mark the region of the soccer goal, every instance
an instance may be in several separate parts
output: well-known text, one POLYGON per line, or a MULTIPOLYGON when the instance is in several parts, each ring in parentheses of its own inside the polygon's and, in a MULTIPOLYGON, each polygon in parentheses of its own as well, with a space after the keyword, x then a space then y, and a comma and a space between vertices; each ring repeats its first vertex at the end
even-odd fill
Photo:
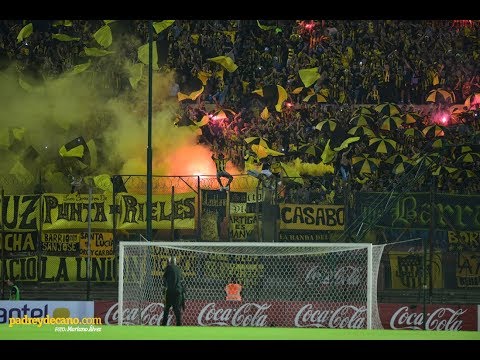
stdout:
MULTIPOLYGON (((165 294, 163 275, 169 257, 174 256, 183 273, 186 298, 181 325, 194 326, 251 326, 284 327, 351 328, 367 329, 382 328, 377 305, 377 276, 384 245, 345 243, 288 243, 202 242, 139 242, 121 241, 119 247, 118 325, 160 325, 162 320, 165 294)), ((176 324, 172 310, 170 312, 167 324, 176 324)))

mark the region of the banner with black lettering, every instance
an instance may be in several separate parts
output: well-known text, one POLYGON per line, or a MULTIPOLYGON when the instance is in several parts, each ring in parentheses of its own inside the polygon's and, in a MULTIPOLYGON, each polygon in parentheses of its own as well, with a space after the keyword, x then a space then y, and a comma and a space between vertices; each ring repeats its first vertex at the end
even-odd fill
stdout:
POLYGON ((258 228, 257 221, 257 217, 255 213, 244 213, 240 214, 230 214, 229 229, 229 239, 232 241, 256 241, 258 237, 257 238, 258 228))
POLYGON ((312 231, 290 230, 280 230, 279 235, 279 241, 282 242, 332 242, 332 231, 312 231))
POLYGON ((456 268, 456 279, 458 288, 469 288, 471 287, 476 288, 480 288, 480 252, 474 252, 467 251, 463 252, 459 252, 457 255, 456 268))
MULTIPOLYGON (((376 222, 376 226, 381 226, 397 228, 420 229, 429 229, 431 222, 431 198, 430 193, 426 192, 420 193, 406 193, 397 199, 395 194, 363 192, 358 192, 355 196, 355 217, 365 217, 365 223, 376 222), (380 199, 393 199, 392 207, 385 210, 385 204, 379 204, 380 199)), ((448 194, 442 193, 434 195, 434 201, 436 208, 434 222, 436 230, 480 231, 480 195, 468 195, 448 194)))
MULTIPOLYGON (((5 278, 13 276, 19 281, 61 282, 78 281, 87 281, 87 269, 88 259, 80 257, 50 256, 41 256, 40 258, 34 256, 28 257, 4 259, 4 263, 0 267, 0 279, 5 269, 5 278)), ((117 273, 116 258, 110 257, 91 257, 91 281, 102 282, 109 282, 116 281, 117 273)))
MULTIPOLYGON (((422 270, 423 266, 423 254, 420 252, 396 251, 389 251, 388 256, 390 261, 391 279, 391 285, 392 289, 421 289, 423 282, 423 274, 422 270)), ((444 283, 442 267, 442 251, 435 251, 432 255, 432 263, 431 267, 432 271, 432 286, 437 289, 444 287, 444 283)), ((427 268, 431 268, 430 267, 427 263, 427 268)))
MULTIPOLYGON (((113 233, 105 232, 91 232, 90 240, 90 256, 93 258, 110 257, 114 257, 113 238, 113 233)), ((88 232, 84 232, 80 234, 80 253, 81 257, 88 257, 88 232)))
POLYGON ((264 198, 263 187, 260 188, 252 191, 247 192, 246 195, 246 213, 261 213, 262 211, 262 206, 264 198))
POLYGON ((88 226, 88 220, 89 202, 91 209, 91 227, 98 229, 113 229, 113 217, 111 209, 113 208, 112 197, 101 194, 92 194, 91 203, 88 194, 82 194, 74 193, 72 194, 44 194, 43 199, 43 230, 48 231, 53 230, 76 229, 86 229, 88 226))
POLYGON ((201 236, 203 241, 219 241, 221 229, 221 224, 225 221, 226 213, 227 193, 224 191, 201 189, 201 209, 202 213, 201 218, 201 236))
POLYGON ((39 229, 39 203, 40 195, 6 195, 0 198, 0 203, 2 211, 0 221, 4 231, 35 231, 39 229))
MULTIPOLYGON (((172 210, 172 199, 171 195, 152 195, 152 229, 170 229, 172 225, 172 216, 175 229, 195 229, 196 205, 195 207, 196 194, 192 192, 190 193, 174 193, 173 208, 172 210)), ((118 194, 116 203, 119 204, 120 213, 117 222, 117 228, 121 230, 144 230, 146 227, 146 195, 118 194)))
POLYGON ((237 192, 231 191, 229 195, 230 207, 230 214, 243 214, 247 212, 247 193, 245 192, 237 192))
POLYGON ((345 211, 343 205, 319 205, 311 204, 307 205, 291 204, 280 204, 280 230, 308 230, 312 231, 331 230, 344 230, 345 220, 345 211))
POLYGON ((44 232, 41 237, 41 247, 42 255, 49 255, 64 256, 75 257, 79 255, 79 243, 80 233, 57 233, 59 232, 52 233, 48 232, 44 232))
POLYGON ((480 251, 480 232, 464 231, 448 231, 448 251, 480 251))
POLYGON ((220 280, 222 285, 228 283, 233 280, 238 282, 246 288, 261 284, 261 281, 266 278, 264 273, 265 265, 260 261, 260 256, 252 256, 248 255, 240 256, 230 256, 226 254, 209 254, 202 267, 203 272, 203 276, 207 281, 212 280, 220 280))
MULTIPOLYGON (((41 239, 41 245, 42 255, 51 255, 71 257, 88 257, 88 232, 76 233, 59 233, 43 232, 41 239)), ((91 232, 90 251, 90 257, 109 257, 114 256, 113 243, 113 234, 109 232, 91 232)))
POLYGON ((33 231, 31 232, 0 232, 0 254, 2 250, 3 250, 3 256, 8 258, 15 257, 23 256, 36 255, 37 251, 37 242, 38 232, 33 231), (2 248, 4 244, 4 249, 2 248))

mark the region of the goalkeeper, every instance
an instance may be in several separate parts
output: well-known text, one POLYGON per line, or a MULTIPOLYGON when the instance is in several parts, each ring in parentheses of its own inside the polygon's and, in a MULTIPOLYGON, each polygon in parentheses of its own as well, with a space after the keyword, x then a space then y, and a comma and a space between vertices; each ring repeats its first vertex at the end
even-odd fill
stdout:
POLYGON ((167 325, 170 308, 173 308, 177 326, 182 326, 182 311, 185 307, 185 301, 183 281, 183 275, 181 269, 177 266, 175 257, 170 257, 165 271, 163 276, 164 284, 166 287, 166 295, 164 307, 164 311, 162 321, 163 326, 167 325))

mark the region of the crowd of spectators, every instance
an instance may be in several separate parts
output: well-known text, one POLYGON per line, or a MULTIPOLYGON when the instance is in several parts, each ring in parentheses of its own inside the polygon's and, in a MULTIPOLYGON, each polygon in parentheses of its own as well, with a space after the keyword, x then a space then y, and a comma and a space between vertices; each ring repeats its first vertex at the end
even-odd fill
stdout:
MULTIPOLYGON (((479 142, 478 109, 471 100, 475 93, 480 92, 479 41, 479 24, 473 21, 433 20, 328 20, 178 20, 156 36, 160 71, 174 70, 176 74, 173 88, 187 94, 198 89, 203 80, 204 90, 196 100, 181 101, 177 126, 192 125, 208 113, 211 121, 202 127, 198 142, 212 147, 229 149, 229 156, 237 167, 242 168, 252 159, 260 164, 263 160, 244 139, 255 137, 263 138, 271 149, 284 154, 272 160, 286 163, 298 158, 305 163, 318 163, 329 139, 338 145, 342 141, 357 134, 352 129, 359 124, 359 116, 367 115, 361 126, 370 129, 372 133, 362 133, 359 140, 351 144, 348 158, 352 165, 348 177, 341 177, 340 170, 341 150, 329 161, 334 167, 334 173, 319 177, 302 174, 309 187, 323 193, 319 201, 327 201, 332 190, 339 194, 346 190, 383 191, 396 183, 412 164, 418 166, 423 155, 430 154, 429 160, 421 162, 426 166, 433 164, 429 173, 405 191, 425 190, 433 184, 441 191, 479 193, 479 154, 465 160, 465 152, 477 153, 479 142), (279 112, 275 108, 276 97, 268 99, 252 92, 273 85, 281 85, 288 95, 279 112), (374 137, 385 137, 395 142, 395 147, 382 152, 375 150, 369 142, 374 137), (299 70, 318 68, 318 79, 307 88, 299 75, 299 70), (230 72, 217 63, 206 60, 218 56, 229 56, 239 68, 230 72), (359 166, 358 156, 367 156, 375 159, 369 172, 359 166), (446 91, 451 97, 427 101, 428 94, 439 89, 446 91), (327 119, 334 120, 336 129, 332 131, 325 126, 320 131, 316 124, 327 119), (385 103, 397 104, 392 113, 381 113, 376 107, 385 103), (397 118, 398 125, 384 127, 385 115, 397 118), (436 123, 442 127, 442 131, 427 132, 428 127, 436 123), (213 118, 221 109, 226 116, 213 118), (405 171, 398 170, 401 161, 405 163, 405 171), (399 160, 391 158, 397 154, 405 155, 399 160)), ((18 68, 39 79, 58 75, 69 70, 78 63, 84 46, 92 41, 92 34, 104 23, 100 20, 91 21, 73 20, 70 27, 54 27, 51 23, 40 22, 28 40, 19 44, 16 38, 24 23, 20 21, 5 20, 0 23, 0 64, 16 61, 18 68), (80 40, 63 42, 50 38, 53 31, 64 31, 80 40)), ((113 38, 121 44, 120 54, 133 61, 137 61, 137 48, 148 41, 148 21, 130 20, 121 22, 113 38)), ((104 77, 105 87, 112 90, 111 97, 130 90, 128 79, 120 60, 116 66, 106 66, 102 57, 93 64, 104 77)))

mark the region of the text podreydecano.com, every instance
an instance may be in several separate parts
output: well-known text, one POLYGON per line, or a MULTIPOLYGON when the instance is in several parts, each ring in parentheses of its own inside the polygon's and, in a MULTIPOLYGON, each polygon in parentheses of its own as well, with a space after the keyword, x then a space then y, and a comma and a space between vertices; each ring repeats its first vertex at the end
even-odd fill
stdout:
MULTIPOLYGON (((46 315, 45 317, 41 317, 37 318, 25 315, 20 318, 9 318, 9 327, 12 327, 16 325, 35 325, 38 327, 42 327, 44 324, 47 325, 102 325, 101 318, 86 318, 78 319, 80 318, 62 317, 50 317, 50 315, 46 315)), ((72 326, 68 327, 76 328, 72 326)))

